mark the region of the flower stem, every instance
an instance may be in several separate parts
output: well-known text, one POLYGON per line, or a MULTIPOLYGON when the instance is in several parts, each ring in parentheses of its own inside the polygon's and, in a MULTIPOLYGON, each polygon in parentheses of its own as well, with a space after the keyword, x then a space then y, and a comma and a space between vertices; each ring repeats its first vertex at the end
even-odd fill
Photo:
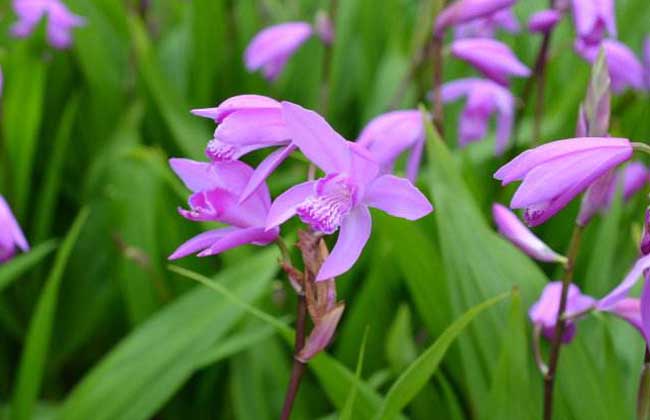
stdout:
POLYGON ((296 357, 305 345, 305 332, 307 309, 304 294, 299 294, 298 299, 296 325, 296 333, 294 351, 294 359, 290 379, 283 406, 281 417, 282 420, 289 420, 293 406, 302 378, 304 374, 306 365, 298 360, 296 357))
POLYGON ((650 154, 650 145, 644 143, 638 142, 632 142, 631 144, 634 150, 648 154, 650 154))
POLYGON ((567 254, 567 262, 565 272, 562 281, 562 287, 560 303, 558 310, 556 326, 550 353, 548 367, 548 371, 544 377, 544 420, 551 420, 552 418, 554 387, 555 379, 561 346, 562 336, 564 332, 566 321, 564 314, 566 309, 568 292, 573 278, 575 263, 579 249, 583 228, 581 225, 575 224, 571 240, 567 254))
POLYGON ((337 30, 335 25, 335 21, 337 12, 337 0, 330 0, 329 16, 332 26, 334 29, 334 37, 330 44, 325 44, 325 49, 322 64, 322 82, 320 96, 320 111, 322 115, 327 116, 329 109, 330 89, 332 73, 333 44, 337 35, 337 30))
POLYGON ((546 65, 548 57, 548 51, 550 44, 552 30, 545 32, 535 65, 534 76, 537 82, 537 86, 533 138, 534 143, 539 143, 541 138, 541 127, 543 118, 546 80, 546 65))
POLYGON ((642 366, 637 399, 637 420, 650 420, 650 352, 646 345, 644 361, 642 366))
POLYGON ((444 137, 444 123, 443 106, 441 94, 441 89, 443 77, 443 40, 441 36, 434 34, 431 41, 431 51, 433 70, 433 109, 432 114, 433 122, 438 132, 443 139, 444 137))

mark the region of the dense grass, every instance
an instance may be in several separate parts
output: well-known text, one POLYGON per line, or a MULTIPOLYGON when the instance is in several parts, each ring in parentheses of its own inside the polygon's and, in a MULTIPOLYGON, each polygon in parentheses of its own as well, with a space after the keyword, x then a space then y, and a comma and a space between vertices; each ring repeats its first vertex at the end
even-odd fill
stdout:
MULTIPOLYGON (((315 38, 303 46, 274 85, 243 69, 242 51, 255 33, 269 24, 292 20, 309 20, 328 2, 313 0, 158 0, 142 15, 125 0, 66 0, 70 9, 88 18, 87 26, 76 31, 73 49, 59 52, 46 46, 41 33, 22 41, 7 36, 13 17, 8 0, 0 1, 0 59, 5 79, 0 128, 0 191, 12 204, 34 250, 0 268, 0 418, 31 419, 273 419, 280 412, 291 365, 291 328, 296 298, 277 266, 278 250, 248 246, 206 259, 188 257, 177 264, 218 281, 217 291, 169 270, 166 258, 177 245, 203 228, 178 216, 176 208, 185 204, 186 192, 165 163, 169 156, 201 157, 214 125, 190 115, 189 109, 211 106, 237 93, 259 93, 317 109, 321 90, 323 47, 315 38)), ((390 390, 395 381, 419 355, 426 354, 430 371, 402 413, 412 419, 539 419, 543 382, 533 363, 526 311, 547 280, 559 277, 559 267, 535 264, 494 232, 488 214, 493 201, 506 202, 512 189, 501 190, 491 174, 506 158, 494 158, 492 138, 460 151, 455 143, 458 104, 445 107, 446 145, 430 141, 419 185, 436 206, 436 212, 415 224, 375 213, 372 237, 356 267, 336 282, 347 308, 333 346, 311 363, 294 411, 294 419, 335 418, 340 411, 355 419, 372 418, 378 410, 399 412, 404 389, 390 390), (480 314, 466 330, 442 332, 471 307, 517 287, 513 296, 480 314), (435 339, 461 333, 438 366, 435 339), (366 330, 367 337, 358 381, 354 374, 366 330)), ((435 1, 395 0, 339 0, 327 118, 343 135, 354 139, 368 119, 387 110, 412 57, 428 36, 435 1)), ((557 419, 632 419, 644 346, 637 332, 616 319, 600 314, 581 322, 577 339, 563 350, 557 392, 557 419)), ((577 262, 576 281, 586 293, 601 296, 618 282, 635 260, 646 198, 641 194, 627 204, 617 200, 609 213, 590 224, 577 262)), ((542 141, 571 137, 588 81, 589 65, 572 53, 573 27, 565 18, 552 40, 542 141)), ((612 135, 644 141, 650 140, 650 105, 647 94, 628 93, 613 99, 612 135)), ((650 16, 647 0, 618 0, 619 37, 639 54, 650 16)), ((575 203, 535 232, 560 251, 567 246, 577 207, 575 203)), ((304 179, 307 164, 294 158, 273 175, 270 184, 273 195, 304 179)), ((541 37, 525 33, 501 36, 532 67, 541 37)), ((430 87, 430 68, 424 67, 409 86, 401 107, 417 107, 430 87)), ((532 144, 532 107, 526 109, 519 124, 514 154, 532 144)), ((475 74, 469 65, 446 59, 444 80, 475 74)), ((529 14, 546 6, 545 0, 522 0, 515 10, 523 26, 529 14)), ((282 231, 285 238, 295 238, 295 221, 282 231)), ((516 79, 512 90, 520 95, 525 81, 516 79)), ((262 153, 246 160, 258 163, 262 153)))

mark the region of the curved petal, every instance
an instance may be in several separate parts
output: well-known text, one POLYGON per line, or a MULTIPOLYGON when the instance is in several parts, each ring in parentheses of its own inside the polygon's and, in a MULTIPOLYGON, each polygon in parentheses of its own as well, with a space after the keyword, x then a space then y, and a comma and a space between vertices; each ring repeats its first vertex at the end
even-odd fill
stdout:
POLYGON ((29 245, 14 215, 4 197, 0 195, 0 224, 3 230, 7 229, 10 237, 13 243, 11 245, 12 249, 14 244, 24 251, 29 250, 29 245))
POLYGON ((647 275, 646 277, 640 300, 640 309, 641 325, 644 336, 647 341, 650 337, 650 279, 647 275))
POLYGON ((268 232, 263 228, 247 228, 233 231, 220 238, 207 249, 198 254, 199 257, 203 257, 215 255, 236 247, 247 244, 265 245, 271 242, 277 238, 279 232, 276 228, 268 232))
POLYGON ((644 256, 638 260, 632 269, 618 286, 607 295, 598 301, 597 305, 599 310, 609 310, 618 302, 625 298, 646 269, 650 268, 650 256, 644 256))
POLYGON ((331 253, 324 262, 317 276, 316 281, 322 281, 334 278, 346 272, 352 267, 359 257, 370 235, 372 222, 369 210, 366 206, 361 205, 349 213, 341 225, 338 239, 331 253))
POLYGON ((170 260, 175 260, 197 252, 202 251, 210 247, 214 242, 231 233, 239 229, 232 227, 226 227, 201 233, 187 241, 177 248, 168 258, 170 260))
POLYGON ((226 143, 237 145, 263 145, 272 146, 285 144, 289 142, 289 134, 280 109, 246 109, 234 112, 225 118, 222 123, 218 126, 214 134, 215 138, 226 143))
MULTIPOLYGON (((260 163, 254 171, 242 193, 239 203, 246 201, 251 195, 257 191, 260 186, 264 183, 266 179, 297 147, 289 145, 281 148, 273 152, 260 163)), ((266 196, 268 196, 268 187, 267 192, 266 196)))
POLYGON ((424 150, 425 144, 424 138, 422 138, 416 142, 412 149, 407 162, 406 173, 408 179, 413 183, 416 181, 418 174, 424 150))
POLYGON ((369 186, 363 201, 366 205, 377 208, 393 216, 403 218, 409 220, 416 220, 425 216, 434 210, 428 199, 407 179, 397 177, 393 175, 384 175, 380 177, 369 186))
POLYGON ((303 153, 308 159, 327 173, 336 173, 347 172, 350 165, 350 158, 346 140, 341 136, 317 113, 285 101, 282 105, 284 118, 289 128, 289 133, 293 142, 303 153))
POLYGON ((314 194, 314 189, 316 181, 308 181, 295 186, 286 191, 276 198, 269 210, 266 221, 266 228, 271 229, 283 223, 290 218, 296 213, 296 207, 304 201, 308 197, 314 194))
POLYGON ((248 94, 243 95, 239 95, 226 99, 216 107, 212 108, 194 109, 190 112, 197 116, 213 119, 216 123, 220 123, 229 115, 237 111, 249 109, 275 109, 279 110, 281 107, 280 103, 272 98, 260 95, 248 94))
POLYGON ((506 207, 500 204, 495 203, 492 208, 493 218, 500 234, 502 235, 528 255, 540 261, 547 262, 556 262, 566 259, 555 252, 524 225, 515 214, 506 207))
POLYGON ((351 142, 347 142, 350 150, 350 180, 359 187, 363 189, 369 183, 376 178, 380 171, 380 167, 375 158, 366 148, 359 144, 351 142))

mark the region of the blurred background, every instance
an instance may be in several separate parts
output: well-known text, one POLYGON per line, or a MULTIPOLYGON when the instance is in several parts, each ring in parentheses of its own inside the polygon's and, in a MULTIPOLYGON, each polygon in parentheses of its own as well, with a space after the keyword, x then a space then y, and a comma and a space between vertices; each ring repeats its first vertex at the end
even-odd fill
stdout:
MULTIPOLYGON (((33 249, 0 269, 0 419, 277 419, 290 373, 291 347, 276 331, 219 294, 169 271, 167 257, 178 245, 204 228, 179 216, 176 208, 184 205, 188 194, 167 166, 169 156, 201 158, 215 124, 191 115, 189 109, 211 107, 236 94, 255 93, 318 108, 325 48, 314 37, 299 49, 275 84, 245 70, 241 55, 256 32, 271 24, 299 20, 312 22, 317 11, 330 7, 325 0, 153 0, 140 3, 115 0, 64 0, 71 11, 88 19, 85 26, 74 30, 73 48, 61 52, 46 45, 43 27, 27 39, 11 39, 8 28, 15 20, 9 0, 0 1, 0 63, 5 74, 0 123, 0 193, 8 199, 33 249)), ((537 266, 495 233, 488 214, 492 201, 507 202, 511 189, 503 190, 491 176, 507 157, 494 158, 492 138, 459 151, 455 135, 461 102, 445 107, 446 148, 429 151, 418 185, 436 205, 436 213, 414 224, 375 213, 373 233, 359 263, 336 283, 347 308, 329 354, 313 360, 298 397, 293 419, 337 418, 351 388, 365 330, 367 342, 353 419, 368 419, 393 381, 450 323, 471 306, 516 286, 520 294, 479 317, 452 347, 436 374, 403 413, 412 419, 538 419, 541 408, 541 378, 533 364, 526 311, 546 281, 558 279, 554 266, 537 266)), ((368 120, 388 109, 413 58, 431 29, 430 0, 340 0, 335 18, 336 35, 332 53, 328 121, 347 138, 354 139, 368 120)), ((603 314, 581 322, 579 338, 562 352, 558 388, 558 419, 632 419, 644 345, 635 330, 603 314)), ((209 259, 185 258, 177 264, 204 274, 227 286, 237 297, 289 323, 294 317, 295 296, 277 267, 278 250, 246 246, 209 259)), ((643 194, 624 206, 618 198, 607 216, 589 225, 575 279, 585 293, 601 296, 622 278, 635 259, 645 200, 643 194)), ((572 137, 591 66, 572 52, 574 29, 570 18, 565 18, 554 34, 551 46, 542 141, 572 137)), ((650 139, 650 104, 645 93, 627 92, 613 99, 612 135, 643 141, 650 139)), ((644 36, 650 32, 650 8, 645 0, 617 0, 618 36, 640 56, 644 36)), ((532 68, 541 38, 524 30, 529 15, 548 6, 545 1, 525 0, 514 8, 523 29, 519 34, 498 34, 532 68)), ((535 232, 560 252, 566 248, 577 203, 535 232)), ((306 163, 291 159, 269 181, 273 196, 305 178, 306 163)), ((400 108, 416 108, 430 88, 431 68, 423 65, 407 88, 400 108)), ((532 118, 530 106, 523 111, 511 155, 532 143, 532 118)), ((477 74, 462 61, 447 59, 444 68, 444 81, 477 74)), ((297 222, 283 230, 283 236, 293 241, 297 222)), ((520 96, 525 80, 514 80, 513 92, 520 96)), ((256 164, 264 153, 245 159, 256 164)))

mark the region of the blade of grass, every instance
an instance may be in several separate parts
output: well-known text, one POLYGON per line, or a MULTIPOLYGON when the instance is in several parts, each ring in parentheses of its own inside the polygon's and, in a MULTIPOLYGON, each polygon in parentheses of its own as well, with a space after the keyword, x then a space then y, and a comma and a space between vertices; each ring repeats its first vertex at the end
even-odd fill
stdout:
POLYGON ((449 347, 471 321, 484 311, 510 296, 509 291, 486 301, 472 308, 452 324, 441 335, 416 361, 412 363, 390 388, 375 418, 379 420, 393 419, 417 394, 433 375, 449 347))
POLYGON ((56 248, 57 244, 55 240, 50 240, 35 247, 28 252, 20 255, 14 258, 10 261, 0 266, 0 292, 19 278, 23 274, 35 266, 40 262, 56 248))
POLYGON ((363 368, 365 352, 368 334, 368 328, 366 327, 359 352, 355 374, 355 379, 351 390, 350 391, 340 416, 340 420, 352 420, 353 418, 354 405, 356 400, 358 388, 360 383, 361 375, 363 368))
POLYGON ((20 362, 14 395, 12 401, 12 418, 18 420, 27 420, 31 419, 34 407, 44 375, 46 361, 57 305, 59 289, 67 262, 89 213, 87 209, 82 209, 75 220, 58 252, 52 269, 40 296, 31 320, 25 345, 20 362))

